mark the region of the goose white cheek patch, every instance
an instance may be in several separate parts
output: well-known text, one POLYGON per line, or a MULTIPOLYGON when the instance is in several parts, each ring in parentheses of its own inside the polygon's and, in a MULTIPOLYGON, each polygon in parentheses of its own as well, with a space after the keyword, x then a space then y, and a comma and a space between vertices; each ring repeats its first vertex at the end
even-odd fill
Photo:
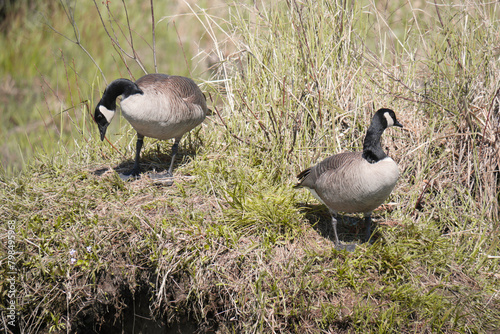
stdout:
POLYGON ((387 127, 390 127, 394 125, 394 120, 388 112, 385 112, 384 115, 385 119, 386 117, 387 123, 387 127))
POLYGON ((108 122, 109 124, 113 118, 115 114, 116 113, 112 110, 107 109, 105 106, 101 105, 100 107, 99 105, 99 110, 105 117, 108 122))

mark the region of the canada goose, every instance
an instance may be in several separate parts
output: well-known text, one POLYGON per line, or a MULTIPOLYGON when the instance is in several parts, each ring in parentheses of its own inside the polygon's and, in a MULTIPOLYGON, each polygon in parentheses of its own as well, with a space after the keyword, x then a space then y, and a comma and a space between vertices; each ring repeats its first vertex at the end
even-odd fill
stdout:
POLYGON ((381 109, 376 112, 366 133, 362 152, 346 152, 330 156, 318 164, 303 171, 296 177, 300 180, 294 187, 307 187, 315 197, 329 208, 331 215, 336 247, 341 249, 337 233, 336 211, 341 211, 351 213, 360 212, 364 213, 366 224, 365 241, 369 240, 371 233, 371 212, 385 201, 393 189, 399 177, 398 165, 383 151, 380 141, 382 134, 386 128, 393 126, 404 127, 397 120, 394 111, 389 109, 381 109))
POLYGON ((170 165, 167 174, 172 177, 173 166, 179 143, 184 134, 203 122, 207 113, 206 98, 194 81, 186 77, 161 74, 147 74, 134 82, 123 78, 115 80, 108 85, 95 109, 94 119, 98 126, 102 141, 105 137, 106 129, 115 115, 116 107, 116 98, 121 95, 122 97, 120 104, 123 115, 137 132, 136 154, 133 169, 125 175, 140 175, 139 159, 144 136, 164 140, 176 138, 172 148, 172 155, 170 165))

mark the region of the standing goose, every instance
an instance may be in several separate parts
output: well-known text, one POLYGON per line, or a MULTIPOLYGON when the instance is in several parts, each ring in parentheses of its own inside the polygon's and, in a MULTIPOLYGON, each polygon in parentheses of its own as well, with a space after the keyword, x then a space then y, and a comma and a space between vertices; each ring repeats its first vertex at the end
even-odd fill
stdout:
POLYGON ((115 114, 116 108, 116 98, 121 95, 122 99, 120 103, 122 114, 137 132, 136 155, 133 169, 125 174, 136 176, 141 172, 139 163, 140 153, 143 143, 143 137, 149 137, 164 140, 176 138, 172 148, 172 155, 170 165, 167 174, 172 177, 173 164, 178 150, 178 145, 183 135, 202 123, 206 116, 207 111, 206 98, 194 81, 186 77, 161 74, 147 74, 134 82, 123 78, 115 80, 108 85, 95 109, 94 119, 98 126, 102 140, 104 141, 106 130, 115 114))
POLYGON ((364 213, 366 224, 365 241, 369 240, 371 233, 371 212, 384 202, 393 189, 399 177, 398 165, 383 151, 380 141, 382 133, 389 127, 393 126, 404 127, 397 120, 394 111, 389 109, 380 109, 375 114, 365 136, 362 152, 347 152, 334 155, 327 158, 318 164, 303 171, 297 176, 299 180, 295 187, 307 187, 315 197, 329 208, 331 215, 336 247, 341 249, 337 233, 337 221, 335 217, 337 211, 352 213, 360 212, 364 213))

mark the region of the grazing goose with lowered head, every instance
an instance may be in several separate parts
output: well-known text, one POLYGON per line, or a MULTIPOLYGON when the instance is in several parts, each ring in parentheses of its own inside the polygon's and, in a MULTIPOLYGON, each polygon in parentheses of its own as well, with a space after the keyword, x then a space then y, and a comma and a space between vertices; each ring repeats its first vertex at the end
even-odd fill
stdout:
POLYGON ((94 119, 98 126, 102 140, 104 140, 107 128, 115 114, 117 97, 121 96, 120 104, 123 115, 137 132, 137 139, 135 160, 133 169, 125 175, 136 176, 140 174, 139 158, 144 136, 164 140, 176 138, 172 148, 172 156, 167 175, 172 176, 174 160, 178 150, 178 145, 183 135, 202 123, 206 116, 207 112, 206 98, 194 81, 186 77, 161 74, 148 74, 138 79, 135 83, 127 79, 116 79, 108 85, 95 109, 94 119))
POLYGON ((383 203, 392 191, 399 177, 398 165, 384 152, 381 146, 381 136, 384 130, 392 126, 404 127, 397 120, 394 111, 389 109, 380 109, 375 114, 368 129, 364 140, 362 152, 347 152, 334 155, 327 158, 318 164, 303 171, 297 176, 299 180, 295 187, 307 187, 315 197, 329 208, 331 215, 336 247, 341 249, 337 233, 337 221, 335 217, 337 211, 351 213, 364 212, 366 224, 365 241, 369 240, 371 233, 371 214, 373 210, 383 203))

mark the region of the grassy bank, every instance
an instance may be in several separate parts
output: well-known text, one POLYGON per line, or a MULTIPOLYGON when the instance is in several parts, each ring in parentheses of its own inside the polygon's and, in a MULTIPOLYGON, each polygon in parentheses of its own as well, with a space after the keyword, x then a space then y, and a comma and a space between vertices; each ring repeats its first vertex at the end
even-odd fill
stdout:
MULTIPOLYGON (((205 10, 184 4, 184 22, 203 43, 185 42, 170 46, 182 59, 169 68, 157 57, 160 72, 193 75, 207 94, 214 114, 183 140, 172 187, 147 178, 125 183, 115 173, 131 165, 134 134, 124 120, 112 130, 111 143, 101 143, 89 113, 105 83, 89 57, 60 60, 47 70, 64 73, 64 108, 69 130, 46 144, 52 149, 37 153, 20 175, 12 178, 5 167, 0 180, 1 219, 16 227, 16 302, 19 329, 25 333, 64 331, 148 332, 146 326, 188 328, 201 332, 306 333, 492 333, 500 330, 498 209, 499 37, 498 4, 423 4, 416 8, 407 3, 379 6, 369 2, 291 1, 278 3, 230 4, 205 10), (373 245, 359 245, 353 254, 334 250, 328 211, 306 192, 292 189, 296 173, 330 154, 360 148, 364 132, 374 111, 382 106, 394 109, 405 128, 385 132, 382 146, 400 165, 401 178, 387 205, 374 212, 379 227, 373 245), (190 63, 190 52, 197 54, 199 63, 190 63), (194 43, 201 49, 187 51, 194 43)), ((111 57, 98 57, 111 42, 99 22, 89 25, 83 13, 75 22, 97 30, 81 41, 110 80, 119 76, 140 76, 141 66, 135 60, 120 61, 121 50, 114 50, 111 57)), ((143 170, 165 170, 170 144, 146 139, 143 170)), ((343 242, 360 242, 363 229, 361 217, 345 217, 338 226, 343 242)), ((152 42, 134 47, 148 71, 154 71, 152 42)), ((145 29, 141 36, 150 36, 151 30, 128 8, 132 30, 145 29)), ((155 4, 155 18, 165 23, 170 9, 155 4)), ((9 281, 2 280, 2 305, 8 304, 9 281)), ((49 90, 43 101, 49 101, 57 90, 49 90)), ((122 6, 109 11, 118 17, 122 6)), ((3 239, 1 248, 7 255, 7 242, 3 239)), ((50 105, 43 110, 59 115, 50 105)), ((9 273, 3 265, 3 278, 9 273)))

